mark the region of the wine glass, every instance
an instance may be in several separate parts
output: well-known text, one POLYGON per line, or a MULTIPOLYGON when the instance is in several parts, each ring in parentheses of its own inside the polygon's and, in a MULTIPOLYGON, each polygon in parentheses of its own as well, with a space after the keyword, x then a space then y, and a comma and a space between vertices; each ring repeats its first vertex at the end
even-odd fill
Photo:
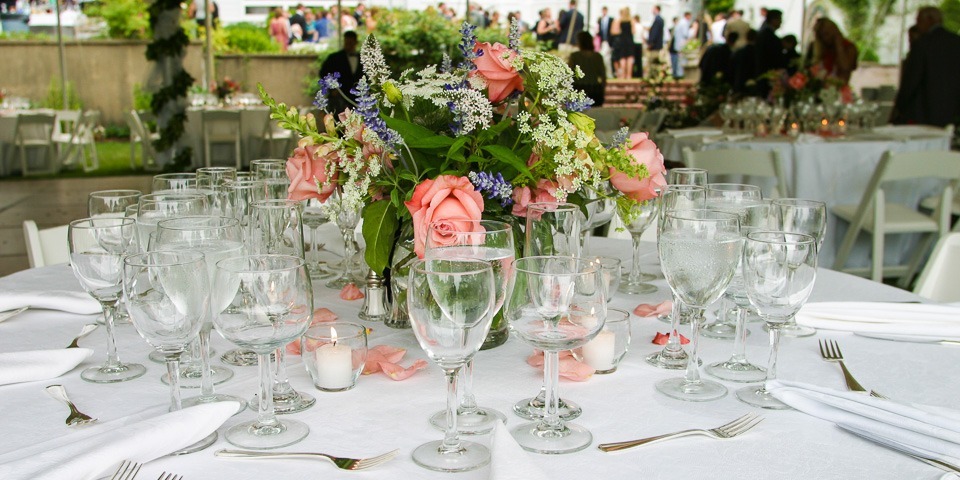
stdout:
POLYGON ((286 161, 278 159, 260 159, 251 161, 251 171, 256 179, 263 181, 265 188, 258 193, 257 200, 278 200, 287 198, 290 181, 286 172, 286 161))
POLYGON ((654 285, 644 282, 641 270, 641 238, 644 232, 653 222, 659 210, 659 203, 656 196, 654 199, 640 203, 632 203, 626 211, 626 216, 623 220, 626 228, 631 236, 633 251, 631 271, 620 281, 619 291, 624 293, 637 295, 653 293, 658 289, 654 285))
MULTIPOLYGON (((819 254, 825 234, 827 219, 827 211, 826 204, 820 201, 792 198, 773 199, 773 208, 779 221, 778 229, 782 231, 809 235, 814 237, 816 241, 816 249, 819 254)), ((814 335, 817 331, 811 327, 798 325, 793 321, 781 327, 780 335, 791 337, 805 337, 814 335)))
POLYGON ((656 389, 667 396, 688 401, 707 401, 722 398, 728 391, 718 383, 700 378, 698 353, 699 331, 705 309, 723 294, 731 280, 739 263, 743 242, 739 232, 738 215, 708 210, 682 210, 667 213, 658 242, 662 270, 669 286, 681 304, 691 311, 691 349, 684 377, 667 379, 656 384, 656 389))
POLYGON ((708 173, 705 169, 695 168, 672 168, 667 173, 667 185, 694 185, 705 186, 708 182, 708 173))
POLYGON ((143 365, 122 363, 117 352, 115 336, 115 312, 122 293, 123 256, 135 252, 135 220, 125 217, 99 217, 79 219, 71 222, 68 227, 68 241, 71 267, 84 290, 101 304, 107 331, 107 360, 102 366, 87 368, 81 374, 82 379, 95 383, 110 383, 131 380, 142 376, 146 370, 143 365))
POLYGON ((207 208, 207 197, 198 193, 144 194, 140 199, 136 217, 137 234, 141 251, 146 251, 150 234, 156 231, 157 224, 160 220, 184 216, 193 216, 206 214, 207 208))
POLYGON ((218 215, 223 213, 223 204, 224 190, 223 186, 226 181, 231 181, 236 179, 236 168, 232 167, 204 167, 197 169, 196 175, 197 183, 197 188, 200 192, 208 194, 211 199, 209 207, 218 215))
POLYGON ((307 265, 312 278, 317 278, 330 273, 325 264, 321 259, 320 250, 324 245, 320 242, 320 235, 318 230, 320 226, 329 221, 328 211, 323 201, 317 198, 311 198, 300 202, 303 204, 302 213, 303 224, 309 229, 308 240, 309 248, 305 248, 305 257, 307 260, 307 265))
POLYGON ((338 197, 335 201, 335 207, 336 217, 335 222, 341 233, 344 245, 344 256, 339 273, 325 284, 326 288, 341 289, 348 284, 356 281, 357 266, 355 266, 355 259, 357 252, 357 246, 355 242, 355 230, 360 219, 360 213, 359 209, 353 208, 345 202, 342 197, 338 197))
POLYGON ((505 304, 504 315, 512 331, 528 344, 545 352, 544 381, 547 387, 546 404, 542 419, 513 428, 510 433, 524 449, 539 453, 556 454, 574 452, 587 447, 592 441, 592 434, 581 426, 563 421, 558 413, 559 351, 581 347, 594 337, 603 327, 607 309, 603 291, 602 271, 595 263, 574 257, 525 257, 514 261, 516 279, 505 304))
POLYGON ((91 192, 88 196, 88 217, 99 217, 103 216, 112 217, 120 217, 124 216, 126 208, 131 205, 137 205, 142 194, 139 190, 103 190, 91 192))
MULTIPOLYGON (((157 351, 164 355, 170 384, 170 411, 181 410, 182 405, 178 380, 180 357, 190 342, 199 332, 204 319, 209 314, 210 285, 202 253, 193 251, 169 251, 165 252, 151 252, 127 256, 124 260, 124 271, 123 280, 124 296, 134 326, 140 335, 157 351)), ((218 433, 214 432, 198 442, 173 453, 184 454, 202 450, 216 441, 218 433)))
POLYGON ((228 258, 217 262, 215 279, 211 297, 215 327, 224 338, 240 347, 257 351, 260 376, 258 419, 231 427, 225 434, 227 441, 239 447, 257 449, 269 449, 290 445, 304 439, 310 428, 304 423, 293 420, 279 421, 275 415, 272 391, 273 371, 270 367, 270 354, 303 335, 306 331, 312 318, 313 302, 311 283, 302 258, 282 255, 250 255, 228 258))
POLYGON ((602 192, 604 195, 598 195, 598 193, 592 190, 587 190, 584 208, 586 213, 581 212, 580 248, 582 252, 588 251, 588 241, 593 230, 610 222, 616 210, 616 203, 614 199, 608 196, 607 192, 602 192))
POLYGON ((153 175, 151 193, 196 193, 197 187, 197 175, 194 173, 166 173, 153 175))
MULTIPOLYGON (((688 356, 681 344, 679 333, 679 324, 688 324, 690 317, 689 311, 673 294, 673 306, 669 320, 671 324, 671 328, 667 343, 662 349, 649 355, 645 358, 646 362, 659 368, 680 370, 687 368, 688 356)), ((681 184, 668 185, 659 195, 660 205, 657 228, 662 231, 662 226, 668 214, 674 211, 703 208, 705 204, 705 190, 704 186, 681 184)))
POLYGON ((432 361, 443 369, 447 382, 447 404, 444 440, 425 443, 414 450, 412 459, 419 465, 430 470, 453 472, 473 470, 488 464, 491 458, 490 452, 484 445, 458 440, 457 387, 458 372, 478 351, 488 332, 495 311, 496 289, 493 271, 489 261, 457 258, 416 260, 410 268, 408 288, 408 310, 414 333, 421 347, 432 361))
MULTIPOLYGON (((160 250, 179 251, 197 251, 204 255, 206 269, 210 284, 214 279, 216 262, 222 259, 241 255, 244 250, 243 238, 238 219, 227 217, 192 216, 161 220, 157 226, 155 248, 160 250)), ((211 364, 210 333, 213 327, 212 315, 207 315, 198 334, 199 365, 194 364, 184 369, 182 376, 196 385, 198 379, 201 392, 199 396, 185 400, 184 404, 188 406, 219 401, 239 401, 241 410, 246 407, 246 402, 238 397, 214 393, 214 385, 222 383, 233 377, 233 371, 227 368, 211 364)))
POLYGON ((580 243, 579 239, 581 211, 577 205, 569 203, 546 202, 528 204, 526 212, 526 222, 524 252, 524 256, 554 255, 565 256, 580 256, 580 243))
MULTIPOLYGON (((442 220, 429 224, 425 246, 425 259, 472 259, 484 261, 491 265, 495 282, 495 304, 493 310, 493 315, 500 311, 513 278, 513 271, 510 266, 515 257, 513 229, 508 223, 489 220, 457 220, 442 220)), ((460 403, 457 409, 457 426, 460 433, 473 434, 490 433, 498 421, 506 422, 505 415, 494 409, 478 406, 472 391, 473 379, 473 360, 471 357, 460 371, 458 382, 460 386, 460 403)), ((432 425, 441 429, 446 427, 446 411, 442 410, 431 416, 430 421, 432 425)), ((501 323, 505 327, 502 317, 493 319, 491 330, 499 328, 501 323)))
MULTIPOLYGON (((776 379, 776 366, 781 327, 790 322, 809 297, 815 283, 817 263, 816 241, 814 237, 796 233, 761 231, 748 234, 744 249, 743 270, 745 289, 750 302, 770 328, 770 353, 766 382, 776 379)), ((774 398, 765 388, 765 384, 752 387, 746 387, 736 392, 737 398, 746 403, 763 408, 784 409, 788 406, 774 398)))

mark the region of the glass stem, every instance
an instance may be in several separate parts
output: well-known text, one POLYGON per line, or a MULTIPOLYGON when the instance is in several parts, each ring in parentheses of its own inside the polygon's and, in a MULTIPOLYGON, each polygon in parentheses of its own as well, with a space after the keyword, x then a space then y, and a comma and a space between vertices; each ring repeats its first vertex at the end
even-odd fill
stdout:
POLYGON ((634 285, 639 284, 642 282, 640 262, 641 252, 641 238, 642 232, 631 232, 631 237, 633 250, 631 270, 628 279, 628 284, 634 285))
POLYGON ((344 228, 342 232, 344 243, 344 259, 342 273, 343 278, 349 278, 351 271, 353 257, 356 252, 354 243, 351 237, 353 230, 344 228))
POLYGON ((671 313, 671 330, 668 337, 667 343, 664 349, 666 351, 675 353, 681 351, 682 347, 679 334, 679 328, 682 311, 682 304, 674 294, 673 301, 673 307, 671 313))
POLYGON ((180 374, 180 370, 179 365, 180 361, 180 357, 183 352, 170 353, 166 353, 165 357, 168 374, 170 381, 170 403, 171 401, 170 411, 177 411, 182 409, 179 378, 180 374))
POLYGON ((293 392, 293 389, 290 384, 286 373, 285 356, 284 351, 285 347, 281 347, 276 349, 274 354, 276 362, 275 367, 275 377, 273 380, 273 394, 278 396, 287 395, 293 392))
POLYGON ((476 400, 472 392, 473 368, 473 357, 464 364, 464 365, 460 370, 460 383, 461 381, 460 390, 461 395, 460 400, 460 413, 474 413, 477 409, 476 400))
POLYGON ((544 376, 544 381, 546 389, 546 395, 544 405, 544 414, 537 428, 542 431, 556 431, 561 429, 561 423, 559 415, 559 351, 545 351, 544 376))
POLYGON ((698 348, 700 324, 706 309, 702 308, 690 307, 691 347, 684 379, 686 385, 693 385, 700 384, 701 380, 699 370, 699 365, 698 348))
POLYGON ((770 351, 766 376, 766 380, 759 390, 760 393, 767 393, 766 388, 766 382, 776 379, 776 367, 779 347, 780 335, 780 324, 768 324, 770 343, 770 351))
POLYGON ((734 352, 730 362, 739 363, 747 363, 745 352, 745 346, 747 333, 747 329, 745 327, 745 309, 735 304, 733 310, 735 318, 734 352))
POLYGON ((269 353, 258 353, 258 364, 260 376, 260 387, 258 397, 258 415, 257 424, 260 426, 277 426, 279 423, 276 418, 274 411, 274 404, 272 392, 273 376, 273 371, 270 364, 270 357, 269 353))
POLYGON ((209 327, 205 324, 201 329, 199 333, 199 345, 201 376, 201 398, 214 396, 214 387, 211 373, 210 354, 210 334, 212 327, 212 323, 209 327))
POLYGON ((117 351, 115 335, 115 321, 117 302, 110 303, 102 303, 103 311, 107 333, 107 342, 108 354, 106 362, 103 367, 113 369, 123 367, 117 351))
POLYGON ((447 384, 447 392, 446 425, 444 437, 440 450, 440 454, 450 454, 460 452, 462 449, 457 430, 457 412, 458 402, 457 393, 458 379, 460 368, 444 368, 447 384))

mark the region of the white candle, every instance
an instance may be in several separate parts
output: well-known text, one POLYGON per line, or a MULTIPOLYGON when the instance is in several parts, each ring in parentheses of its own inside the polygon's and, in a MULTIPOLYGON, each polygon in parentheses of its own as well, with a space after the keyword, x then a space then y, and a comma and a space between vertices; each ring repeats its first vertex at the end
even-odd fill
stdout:
POLYGON ((350 388, 353 384, 352 349, 348 346, 336 344, 336 330, 331 327, 331 333, 332 343, 320 346, 315 352, 317 372, 316 380, 319 387, 332 390, 350 388))
POLYGON ((582 347, 582 355, 586 363, 598 371, 605 371, 614 369, 616 336, 614 332, 606 330, 601 330, 596 337, 582 347))

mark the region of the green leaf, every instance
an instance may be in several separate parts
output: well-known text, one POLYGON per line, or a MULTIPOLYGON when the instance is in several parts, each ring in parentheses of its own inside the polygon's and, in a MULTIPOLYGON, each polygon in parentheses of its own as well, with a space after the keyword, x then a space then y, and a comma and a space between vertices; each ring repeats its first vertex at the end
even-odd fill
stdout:
POLYGON ((499 145, 487 145, 482 148, 482 150, 490 154, 497 160, 511 166, 517 170, 519 174, 526 177, 532 181, 535 180, 526 165, 526 162, 514 153, 514 151, 507 147, 499 145))
POLYGON ((366 251, 364 256, 367 264, 372 270, 382 275, 384 271, 389 265, 391 251, 395 242, 396 233, 399 223, 396 207, 389 200, 379 200, 368 205, 364 208, 363 217, 362 235, 366 244, 366 251))
POLYGON ((384 119, 388 127, 398 132, 403 138, 406 144, 412 149, 429 149, 448 148, 453 145, 455 139, 445 136, 436 134, 432 131, 424 127, 393 117, 386 117, 384 119))
POLYGON ((462 151, 468 142, 470 141, 471 137, 467 136, 461 136, 455 140, 453 144, 449 148, 446 158, 448 160, 460 160, 462 161, 465 157, 463 151, 462 151))

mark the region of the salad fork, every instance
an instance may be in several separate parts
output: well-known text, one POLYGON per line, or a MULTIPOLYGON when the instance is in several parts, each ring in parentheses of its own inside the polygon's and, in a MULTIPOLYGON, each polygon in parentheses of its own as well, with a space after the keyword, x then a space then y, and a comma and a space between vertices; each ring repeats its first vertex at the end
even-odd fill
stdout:
POLYGON ((690 429, 637 440, 602 444, 598 446, 599 449, 606 452, 616 451, 635 447, 668 439, 692 435, 704 435, 718 439, 728 439, 742 434, 750 430, 762 421, 763 417, 750 413, 734 420, 722 426, 711 429, 690 429))
POLYGON ((221 457, 242 458, 320 458, 328 460, 338 468, 344 470, 361 470, 371 468, 382 464, 394 458, 399 452, 399 450, 394 450, 378 456, 367 458, 356 458, 338 457, 322 453, 304 452, 267 452, 255 451, 223 449, 215 452, 215 456, 221 457))
POLYGON ((49 395, 67 405, 70 410, 70 413, 65 423, 69 426, 77 426, 92 423, 98 420, 80 412, 69 398, 64 387, 60 385, 50 385, 45 388, 45 390, 49 395))
POLYGON ((124 460, 120 465, 110 480, 134 480, 143 465, 136 462, 124 460))
POLYGON ((183 476, 172 473, 162 472, 160 476, 159 476, 157 480, 183 480, 183 476))

